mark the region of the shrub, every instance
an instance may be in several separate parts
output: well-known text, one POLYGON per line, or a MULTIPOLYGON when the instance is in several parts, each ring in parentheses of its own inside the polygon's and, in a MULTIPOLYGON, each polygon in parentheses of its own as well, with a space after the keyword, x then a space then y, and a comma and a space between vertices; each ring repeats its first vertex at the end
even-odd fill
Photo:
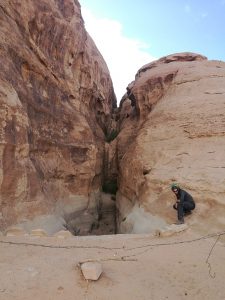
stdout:
POLYGON ((107 143, 109 143, 114 140, 117 136, 119 132, 117 130, 113 129, 111 132, 107 133, 105 139, 107 143))

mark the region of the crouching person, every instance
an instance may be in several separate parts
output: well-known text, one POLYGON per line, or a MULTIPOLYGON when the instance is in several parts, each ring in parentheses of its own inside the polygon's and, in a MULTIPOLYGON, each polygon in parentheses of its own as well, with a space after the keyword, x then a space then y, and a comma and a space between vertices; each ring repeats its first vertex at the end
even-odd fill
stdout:
POLYGON ((191 214, 192 210, 196 209, 195 208, 195 204, 194 200, 191 195, 184 190, 181 189, 178 184, 175 183, 171 185, 171 189, 174 193, 175 194, 177 199, 175 205, 174 203, 173 208, 177 210, 177 216, 178 220, 176 224, 183 224, 184 222, 184 216, 191 214))

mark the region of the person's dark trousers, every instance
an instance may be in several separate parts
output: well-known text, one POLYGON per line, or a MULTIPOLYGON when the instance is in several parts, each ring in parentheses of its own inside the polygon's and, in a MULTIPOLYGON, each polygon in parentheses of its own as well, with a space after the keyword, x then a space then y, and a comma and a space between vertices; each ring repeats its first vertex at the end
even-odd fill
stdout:
POLYGON ((188 213, 189 212, 195 208, 195 203, 193 202, 186 202, 188 201, 184 202, 183 203, 182 205, 179 201, 177 204, 177 208, 176 208, 174 203, 173 208, 177 210, 178 216, 178 220, 183 220, 184 214, 188 213))

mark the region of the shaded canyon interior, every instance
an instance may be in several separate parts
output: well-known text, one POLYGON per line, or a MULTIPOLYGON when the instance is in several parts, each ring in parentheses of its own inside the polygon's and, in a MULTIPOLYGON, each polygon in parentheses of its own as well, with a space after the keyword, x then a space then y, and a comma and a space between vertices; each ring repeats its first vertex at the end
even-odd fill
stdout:
POLYGON ((49 234, 66 228, 76 235, 150 232, 174 221, 174 214, 171 207, 174 200, 169 188, 170 182, 177 182, 192 193, 197 203, 196 212, 189 223, 192 228, 204 232, 221 228, 225 223, 225 167, 224 162, 225 152, 225 97, 225 63, 220 61, 208 61, 206 57, 192 53, 183 53, 167 56, 142 67, 137 73, 133 82, 128 85, 126 93, 117 107, 113 86, 106 63, 85 29, 78 0, 48 0, 32 1, 4 0, 0 5, 0 158, 0 230, 3 231, 11 225, 18 224, 27 230, 42 226, 49 234))

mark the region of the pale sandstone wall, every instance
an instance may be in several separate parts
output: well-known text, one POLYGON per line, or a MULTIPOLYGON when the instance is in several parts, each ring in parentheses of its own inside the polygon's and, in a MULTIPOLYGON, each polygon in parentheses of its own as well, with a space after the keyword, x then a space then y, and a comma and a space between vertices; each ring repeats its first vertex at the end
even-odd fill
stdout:
POLYGON ((101 55, 85 30, 78 1, 45 0, 33 1, 6 0, 0 2, 0 154, 0 225, 4 228, 8 225, 39 215, 55 213, 64 214, 92 207, 96 208, 99 200, 96 195, 101 188, 105 136, 110 119, 112 107, 116 105, 112 84, 108 69, 101 55))
POLYGON ((144 226, 148 230, 146 223, 146 215, 148 215, 149 227, 155 222, 156 227, 164 221, 170 223, 176 221, 176 214, 172 207, 174 197, 170 190, 170 184, 175 181, 192 194, 197 202, 197 207, 193 216, 188 219, 188 223, 195 229, 207 232, 224 228, 225 222, 225 107, 225 63, 220 61, 209 61, 204 57, 190 53, 183 53, 166 57, 141 68, 136 76, 136 80, 128 86, 128 94, 130 99, 124 97, 120 110, 121 116, 120 123, 121 131, 118 137, 119 177, 119 191, 117 195, 118 221, 121 232, 131 232, 139 226, 140 232, 144 226), (155 221, 156 216, 159 222, 155 221))

